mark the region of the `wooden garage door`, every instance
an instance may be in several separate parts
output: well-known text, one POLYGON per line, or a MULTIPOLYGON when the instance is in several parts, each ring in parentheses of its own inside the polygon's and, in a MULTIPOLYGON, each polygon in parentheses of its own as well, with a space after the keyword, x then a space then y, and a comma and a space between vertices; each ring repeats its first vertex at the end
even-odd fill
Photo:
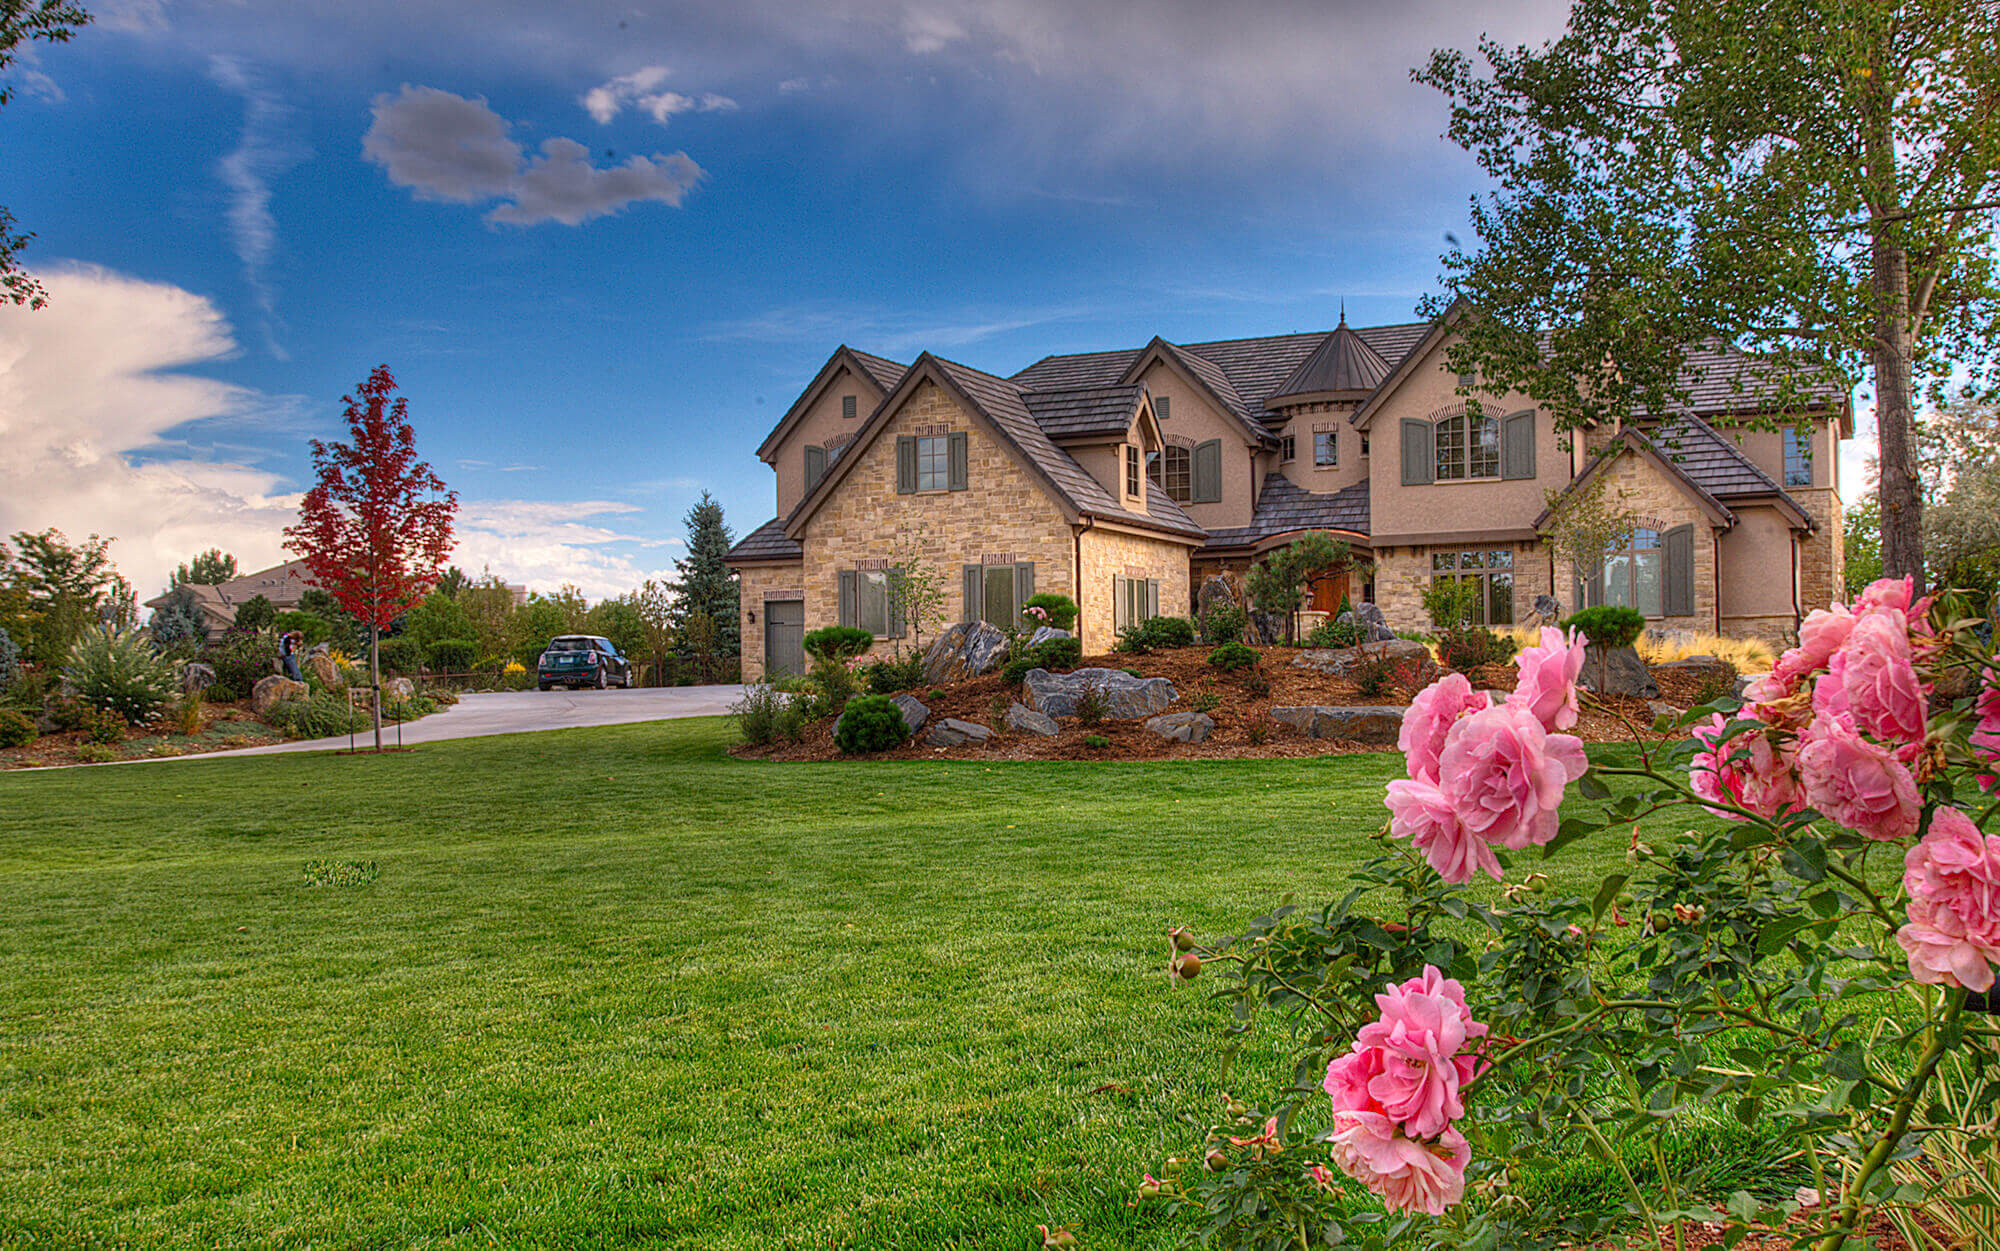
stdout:
POLYGON ((776 600, 765 602, 765 635, 766 679, 803 674, 805 665, 802 641, 804 630, 803 600, 776 600))

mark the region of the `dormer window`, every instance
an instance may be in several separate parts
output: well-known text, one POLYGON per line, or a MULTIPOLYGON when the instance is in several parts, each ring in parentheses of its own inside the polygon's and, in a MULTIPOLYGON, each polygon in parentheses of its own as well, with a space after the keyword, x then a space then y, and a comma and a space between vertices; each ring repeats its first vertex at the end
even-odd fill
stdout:
POLYGON ((1128 496, 1137 498, 1143 496, 1143 475, 1141 469, 1141 459, 1139 446, 1127 443, 1124 447, 1125 475, 1125 492, 1128 496))

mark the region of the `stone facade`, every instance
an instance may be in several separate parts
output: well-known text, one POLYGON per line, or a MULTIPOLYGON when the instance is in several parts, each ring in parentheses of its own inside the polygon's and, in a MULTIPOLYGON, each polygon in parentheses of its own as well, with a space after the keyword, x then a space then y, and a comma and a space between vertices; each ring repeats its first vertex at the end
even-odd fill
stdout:
POLYGON ((1845 590, 1844 507, 1836 491, 1822 489, 1794 489, 1790 493, 1813 519, 1816 529, 1801 545, 1799 579, 1802 613, 1825 607, 1835 601, 1845 602, 1848 597, 1845 590))
POLYGON ((1192 610, 1190 545, 1135 532, 1093 527, 1079 535, 1083 572, 1080 596, 1075 594, 1081 608, 1079 637, 1085 654, 1107 654, 1115 643, 1113 587, 1114 576, 1159 580, 1158 604, 1161 615, 1190 617, 1192 610))
POLYGON ((746 681, 755 681, 765 676, 765 616, 763 605, 767 599, 801 599, 804 585, 803 566, 798 563, 742 566, 738 568, 740 594, 739 601, 742 674, 746 681))
MULTIPOLYGON (((1651 460, 1628 450, 1606 473, 1610 481, 1606 501, 1636 514, 1640 526, 1663 534, 1684 524, 1693 526, 1693 612, 1692 616, 1652 618, 1648 623, 1655 628, 1718 632, 1720 623, 1718 598, 1716 526, 1686 489, 1651 460)), ((1555 594, 1568 611, 1575 611, 1575 570, 1566 562, 1558 560, 1555 571, 1555 594)))
MULTIPOLYGON (((1374 578, 1375 600, 1390 628, 1398 630, 1431 630, 1430 617, 1421 597, 1431 587, 1434 575, 1433 556, 1440 552, 1506 550, 1513 555, 1513 620, 1517 625, 1528 622, 1536 596, 1550 593, 1550 564, 1548 547, 1535 541, 1395 547, 1376 554, 1377 566, 1374 578)), ((1566 611, 1575 610, 1568 593, 1558 593, 1566 611)))

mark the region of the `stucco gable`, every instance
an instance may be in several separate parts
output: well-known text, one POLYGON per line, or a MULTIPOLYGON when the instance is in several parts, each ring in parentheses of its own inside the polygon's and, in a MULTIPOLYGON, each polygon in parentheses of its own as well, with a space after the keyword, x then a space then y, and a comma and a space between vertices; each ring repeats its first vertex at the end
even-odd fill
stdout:
POLYGON ((907 368, 888 359, 855 350, 843 344, 836 349, 813 380, 794 402, 757 449, 757 456, 768 463, 774 463, 782 452, 786 440, 822 396, 841 383, 842 379, 851 379, 859 389, 858 394, 866 397, 861 415, 872 410, 894 387, 907 368))

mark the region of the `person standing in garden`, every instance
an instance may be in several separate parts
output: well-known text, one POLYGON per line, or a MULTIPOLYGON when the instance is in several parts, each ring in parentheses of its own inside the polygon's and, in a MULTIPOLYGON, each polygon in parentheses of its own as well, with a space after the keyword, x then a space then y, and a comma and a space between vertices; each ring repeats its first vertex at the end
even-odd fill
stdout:
POLYGON ((281 663, 286 676, 292 680, 300 682, 304 681, 297 656, 297 648, 303 641, 303 634, 298 631, 288 631, 281 634, 279 639, 281 663))

